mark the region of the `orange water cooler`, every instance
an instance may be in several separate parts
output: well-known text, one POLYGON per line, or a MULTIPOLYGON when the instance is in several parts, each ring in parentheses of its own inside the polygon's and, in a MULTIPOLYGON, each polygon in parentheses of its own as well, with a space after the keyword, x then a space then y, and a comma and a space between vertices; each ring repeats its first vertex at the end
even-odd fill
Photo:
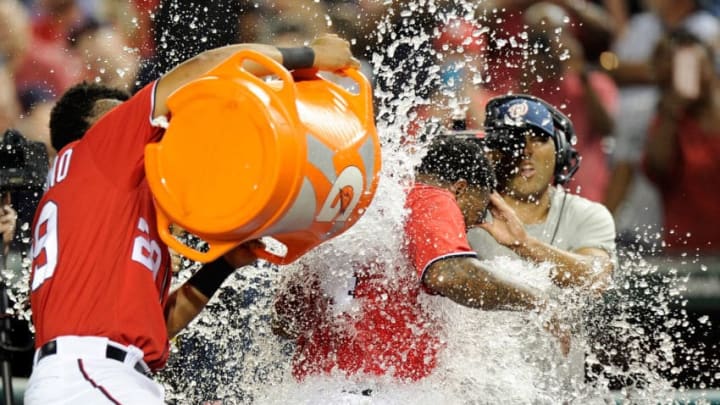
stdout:
POLYGON ((253 51, 240 51, 202 77, 177 90, 168 99, 171 118, 163 140, 146 146, 145 167, 148 181, 155 199, 160 236, 170 248, 191 259, 208 263, 243 242, 269 236, 284 244, 287 252, 282 256, 264 250, 257 252, 260 257, 277 264, 289 264, 317 245, 345 231, 357 221, 370 203, 377 187, 380 165, 380 144, 374 124, 371 88, 366 78, 353 68, 342 72, 358 84, 359 92, 353 93, 319 76, 296 80, 286 69, 273 60, 253 51), (179 242, 170 231, 171 225, 176 225, 207 241, 208 249, 201 251, 179 242), (264 81, 241 67, 248 60, 261 64, 280 80, 264 81))

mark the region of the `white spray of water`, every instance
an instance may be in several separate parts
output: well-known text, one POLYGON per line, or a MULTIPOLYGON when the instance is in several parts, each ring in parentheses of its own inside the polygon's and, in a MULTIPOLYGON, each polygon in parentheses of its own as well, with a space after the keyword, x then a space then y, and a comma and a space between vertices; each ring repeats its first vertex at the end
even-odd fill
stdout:
MULTIPOLYGON (((402 33, 395 31, 390 16, 401 16, 409 21, 426 11, 434 16, 439 7, 433 0, 410 2, 407 8, 393 10, 375 32, 378 42, 388 43, 384 54, 376 53, 371 60, 376 76, 386 83, 385 89, 395 86, 403 90, 401 96, 378 88, 378 129, 383 141, 383 171, 376 198, 366 214, 352 229, 309 253, 296 265, 279 268, 268 265, 244 268, 231 278, 202 315, 176 341, 168 368, 158 377, 165 383, 169 402, 194 403, 221 397, 226 404, 267 403, 301 403, 300 398, 324 398, 324 403, 407 403, 427 404, 448 403, 586 403, 608 397, 608 388, 621 382, 621 395, 631 403, 663 403, 673 396, 671 378, 688 371, 686 361, 702 355, 683 346, 683 338, 689 335, 687 313, 673 309, 684 305, 684 279, 673 273, 663 274, 634 253, 623 258, 616 282, 603 301, 580 302, 572 297, 559 297, 568 309, 566 319, 589 328, 590 340, 579 331, 573 344, 585 354, 595 386, 576 379, 558 381, 560 373, 552 366, 563 363, 553 337, 545 332, 535 314, 478 311, 463 307, 443 298, 425 296, 422 304, 433 311, 447 325, 444 334, 447 344, 436 372, 424 381, 407 386, 388 381, 349 381, 339 376, 312 378, 298 385, 289 374, 292 344, 273 335, 270 328, 272 298, 283 276, 305 265, 324 271, 326 286, 350 276, 348 262, 369 260, 384 263, 388 269, 407 264, 402 256, 405 190, 423 145, 409 147, 398 142, 405 134, 415 107, 429 101, 415 91, 427 85, 441 73, 438 65, 421 63, 431 77, 424 79, 415 72, 406 75, 386 63, 402 45, 421 49, 433 36, 426 32, 415 32, 405 23, 402 33), (649 331, 636 321, 639 312, 663 327, 649 331), (374 389, 372 398, 355 394, 368 387, 374 389)), ((538 288, 548 281, 535 275, 547 273, 545 268, 500 260, 487 264, 501 268, 538 288)), ((16 316, 29 319, 28 302, 27 261, 24 272, 10 290, 16 316)), ((526 31, 510 39, 489 31, 499 48, 527 50, 524 63, 532 67, 533 52, 528 48, 526 31)), ((470 17, 478 5, 474 2, 458 3, 455 12, 437 18, 470 17)), ((467 59, 462 61, 473 70, 477 85, 493 80, 467 59)), ((498 10, 482 11, 480 21, 501 20, 498 10)), ((191 272, 185 269, 175 282, 185 281, 191 272)), ((390 283, 394 274, 387 274, 390 283)))
MULTIPOLYGON (((444 321, 446 345, 436 372, 421 382, 405 385, 386 380, 349 380, 339 375, 309 378, 299 385, 290 374, 290 358, 294 345, 270 333, 271 300, 283 277, 306 265, 324 275, 323 287, 330 290, 352 277, 350 262, 376 261, 391 269, 397 264, 407 265, 402 255, 405 190, 424 145, 401 145, 417 106, 430 102, 416 91, 436 80, 441 71, 437 64, 414 61, 430 75, 426 78, 388 63, 402 47, 418 50, 433 38, 428 32, 412 32, 406 23, 400 33, 390 21, 395 15, 414 22, 421 13, 438 8, 434 1, 417 1, 406 9, 394 9, 376 31, 377 41, 387 43, 384 54, 375 53, 371 60, 376 78, 385 85, 376 89, 378 127, 383 143, 383 170, 375 200, 364 216, 351 230, 308 253, 298 264, 278 269, 272 266, 245 269, 227 285, 221 295, 180 340, 182 356, 174 356, 165 375, 169 398, 185 404, 221 397, 227 403, 418 403, 587 403, 610 401, 610 388, 620 388, 620 396, 630 403, 666 403, 673 397, 672 376, 687 370, 677 357, 698 355, 684 349, 683 340, 691 331, 679 335, 671 329, 687 325, 687 313, 673 310, 682 299, 683 279, 671 274, 661 274, 638 254, 623 255, 617 279, 603 299, 580 299, 570 291, 557 296, 563 319, 573 326, 575 352, 585 355, 592 383, 585 383, 582 371, 571 370, 558 350, 556 340, 543 329, 541 318, 533 314, 503 311, 487 312, 465 308, 442 298, 426 296, 422 304, 444 321), (636 319, 640 311, 664 326, 649 332, 636 319), (371 398, 357 394, 368 388, 374 389, 371 398)), ((500 260, 487 264, 500 268, 529 284, 550 289, 546 277, 547 267, 500 260)), ((505 48, 525 50, 523 63, 533 72, 534 53, 527 43, 528 35, 523 31, 505 48)), ((459 3, 458 11, 438 18, 465 17, 474 14, 475 2, 459 3)), ((492 79, 467 58, 461 60, 486 82, 492 79)), ((480 11, 480 22, 499 18, 499 10, 480 11)), ((496 32, 489 32, 491 41, 510 41, 496 32)), ((410 58, 433 57, 433 52, 412 54, 410 58)), ((337 312, 354 310, 338 301, 337 312)), ((393 274, 387 273, 387 283, 393 282, 393 274)), ((459 102, 451 97, 450 104, 459 102)))

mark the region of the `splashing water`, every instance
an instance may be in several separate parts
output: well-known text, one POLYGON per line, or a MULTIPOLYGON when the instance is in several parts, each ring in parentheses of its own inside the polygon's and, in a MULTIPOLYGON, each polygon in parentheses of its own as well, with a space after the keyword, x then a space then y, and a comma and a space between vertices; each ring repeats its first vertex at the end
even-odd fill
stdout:
MULTIPOLYGON (((279 268, 267 265, 242 270, 226 284, 220 296, 177 342, 176 352, 162 377, 168 389, 168 398, 179 403, 193 403, 221 397, 225 403, 302 403, 302 398, 321 398, 320 403, 563 403, 604 403, 618 399, 631 403, 666 403, 678 395, 673 387, 679 374, 686 373, 703 353, 686 347, 684 340, 700 330, 687 330, 688 314, 682 309, 685 278, 675 273, 662 273, 638 252, 623 252, 614 283, 602 298, 584 298, 571 291, 556 294, 556 309, 573 330, 573 351, 568 359, 561 357, 555 339, 542 328, 543 318, 537 314, 502 311, 486 312, 463 307, 443 298, 423 296, 422 305, 441 319, 446 327, 443 333, 447 346, 442 352, 439 366, 431 376, 409 386, 382 379, 355 381, 339 375, 309 378, 299 385, 290 374, 290 360, 294 345, 271 334, 270 326, 273 293, 282 287, 283 277, 308 266, 323 274, 323 286, 329 290, 352 276, 350 262, 375 261, 390 269, 407 264, 402 256, 405 191, 424 143, 401 143, 415 120, 430 127, 438 119, 418 117, 416 108, 431 102, 425 89, 437 82, 442 71, 434 60, 447 58, 427 49, 435 34, 393 20, 422 21, 431 9, 439 22, 477 14, 482 22, 498 19, 499 10, 476 10, 476 2, 458 3, 454 11, 445 10, 433 1, 418 1, 403 9, 394 9, 374 32, 378 43, 385 44, 385 53, 375 53, 371 60, 378 85, 376 89, 378 129, 382 139, 383 167, 375 201, 354 228, 308 253, 296 264, 279 268), (372 387, 372 398, 356 394, 372 387), (651 331, 647 324, 658 326, 651 331)), ((525 283, 550 290, 547 264, 537 266, 500 259, 487 264, 501 269, 525 283)), ((526 31, 511 37, 498 32, 488 32, 498 49, 522 53, 521 64, 531 70, 534 62, 526 31)), ((470 56, 459 55, 474 77, 487 78, 476 83, 493 81, 494 75, 483 71, 470 56)), ((462 104, 458 95, 445 91, 448 106, 462 104)), ((337 300, 337 311, 354 311, 337 300)), ((387 282, 392 284, 394 275, 387 271, 387 282)), ((444 47, 462 54, 462 48, 444 47)))
MULTIPOLYGON (((270 404, 301 403, 301 398, 323 398, 325 403, 376 403, 415 403, 419 404, 458 403, 592 403, 618 397, 631 403, 665 403, 677 395, 673 387, 680 375, 692 374, 692 365, 712 361, 703 357, 703 351, 687 347, 685 339, 704 330, 708 319, 701 319, 698 326, 691 326, 683 295, 687 278, 676 272, 662 272, 637 251, 622 254, 614 283, 601 299, 581 299, 571 291, 557 295, 557 309, 572 328, 574 353, 567 362, 559 353, 555 339, 542 328, 543 318, 537 314, 503 311, 487 312, 466 308, 440 297, 423 296, 422 304, 446 325, 442 335, 447 345, 433 374, 417 383, 405 385, 381 379, 373 381, 350 381, 340 376, 316 377, 297 384, 289 373, 293 344, 272 334, 270 323, 274 292, 282 286, 284 276, 306 266, 323 272, 325 288, 351 277, 350 261, 383 263, 387 269, 408 265, 402 254, 405 191, 425 143, 403 143, 412 124, 431 126, 437 118, 418 117, 416 108, 431 102, 426 89, 440 80, 439 56, 429 46, 435 35, 403 21, 421 21, 430 15, 438 21, 477 15, 480 22, 500 20, 500 10, 485 10, 475 2, 458 2, 449 10, 430 0, 418 0, 403 8, 395 8, 375 30, 376 42, 385 44, 385 51, 371 56, 377 83, 378 131, 382 138, 383 168, 375 200, 358 223, 344 234, 312 250, 296 264, 279 268, 267 264, 244 268, 231 277, 199 318, 175 341, 168 366, 158 377, 165 385, 168 402, 193 403, 222 398, 224 404, 270 404), (356 394, 372 387, 372 398, 356 394), (587 371, 577 370, 578 363, 582 369, 583 353, 587 371)), ((546 265, 530 265, 499 258, 486 264, 502 270, 523 282, 548 290, 546 265)), ((487 33, 499 50, 523 53, 522 64, 531 70, 533 56, 526 31, 513 36, 489 30, 483 23, 481 33, 487 33)), ((15 313, 28 320, 28 262, 10 291, 15 313)), ((445 47, 458 53, 477 85, 495 80, 460 49, 445 47)), ((186 281, 195 263, 186 262, 175 283, 186 281)), ((445 92, 454 108, 463 102, 457 94, 445 92)), ((395 275, 387 271, 387 282, 392 284, 395 275)), ((352 308, 338 308, 352 313, 352 308)))

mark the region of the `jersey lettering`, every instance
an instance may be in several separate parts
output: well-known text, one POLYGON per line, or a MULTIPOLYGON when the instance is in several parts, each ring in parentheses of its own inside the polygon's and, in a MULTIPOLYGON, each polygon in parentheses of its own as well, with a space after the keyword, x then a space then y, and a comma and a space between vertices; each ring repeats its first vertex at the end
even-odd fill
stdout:
POLYGON ((73 150, 74 149, 70 148, 57 157, 53 163, 53 166, 50 172, 49 179, 49 187, 52 187, 66 178, 69 171, 73 150))
POLYGON ((40 287, 44 281, 53 276, 57 263, 58 250, 57 219, 58 207, 54 202, 48 201, 42 208, 37 223, 33 232, 33 244, 32 248, 33 258, 33 277, 31 287, 33 291, 40 287))
POLYGON ((360 198, 363 187, 363 174, 356 166, 348 166, 343 170, 334 183, 321 209, 316 218, 318 222, 329 222, 334 220, 341 221, 345 221, 353 212, 360 198))
POLYGON ((141 217, 138 224, 138 230, 145 235, 139 235, 134 239, 132 255, 132 260, 141 264, 150 270, 155 278, 156 277, 161 265, 162 258, 161 249, 157 242, 149 238, 149 227, 147 221, 141 217))

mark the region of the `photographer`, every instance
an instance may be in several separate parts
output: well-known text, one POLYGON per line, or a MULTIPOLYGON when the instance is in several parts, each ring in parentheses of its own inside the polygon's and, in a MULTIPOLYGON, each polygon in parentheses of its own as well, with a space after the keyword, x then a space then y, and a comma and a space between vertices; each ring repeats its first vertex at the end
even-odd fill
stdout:
POLYGON ((20 271, 23 257, 30 251, 28 226, 23 230, 22 224, 31 222, 39 198, 42 193, 46 175, 48 170, 48 157, 45 146, 41 143, 27 140, 20 132, 9 128, 2 135, 0 143, 0 232, 3 236, 0 265, 4 268, 20 271))
POLYGON ((0 364, 2 368, 2 385, 5 402, 11 405, 13 396, 12 381, 11 377, 26 377, 30 375, 32 360, 32 337, 27 321, 15 318, 11 309, 16 306, 12 299, 12 294, 8 294, 22 277, 23 263, 30 253, 30 243, 29 226, 22 226, 30 223, 42 191, 48 168, 48 160, 46 148, 42 143, 29 141, 16 130, 9 129, 0 135, 0 236, 0 270, 3 270, 0 280, 0 314, 4 315, 0 320, 0 364))

